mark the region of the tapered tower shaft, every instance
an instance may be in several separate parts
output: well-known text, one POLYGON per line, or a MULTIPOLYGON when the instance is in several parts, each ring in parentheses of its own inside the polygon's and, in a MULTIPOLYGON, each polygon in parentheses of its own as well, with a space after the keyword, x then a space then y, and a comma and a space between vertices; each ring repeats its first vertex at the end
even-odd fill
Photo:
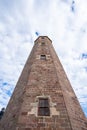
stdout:
POLYGON ((39 36, 35 41, 34 46, 28 59, 25 65, 21 75, 15 88, 12 96, 9 102, 5 113, 0 123, 0 130, 87 130, 87 124, 85 116, 83 112, 76 96, 67 77, 61 64, 58 57, 57 56, 52 45, 52 41, 46 36, 39 36))

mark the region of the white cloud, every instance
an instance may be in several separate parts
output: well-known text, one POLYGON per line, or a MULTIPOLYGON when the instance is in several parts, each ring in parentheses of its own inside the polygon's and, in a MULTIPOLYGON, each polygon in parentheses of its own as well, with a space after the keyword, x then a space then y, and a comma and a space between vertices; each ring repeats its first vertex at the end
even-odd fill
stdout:
POLYGON ((56 51, 59 56, 62 63, 65 69, 73 87, 82 105, 82 103, 84 103, 86 108, 87 108, 87 88, 86 84, 87 70, 85 69, 87 66, 87 59, 82 59, 81 57, 83 53, 87 53, 87 47, 86 43, 87 39, 87 13, 86 9, 87 1, 85 0, 81 1, 75 0, 74 7, 74 11, 72 11, 72 1, 70 0, 57 0, 53 1, 49 0, 21 0, 17 1, 17 0, 13 1, 9 0, 10 1, 2 0, 0 2, 0 57, 0 86, 1 84, 0 93, 0 100, 3 101, 4 105, 0 102, 0 108, 5 105, 6 105, 8 100, 9 100, 9 95, 7 91, 11 90, 11 94, 12 92, 14 87, 22 70, 24 64, 30 52, 33 45, 33 41, 35 40, 37 36, 36 36, 35 32, 37 32, 41 35, 47 35, 51 38, 53 42, 53 46, 55 47, 56 51), (9 85, 3 87, 3 82, 7 82, 9 85))

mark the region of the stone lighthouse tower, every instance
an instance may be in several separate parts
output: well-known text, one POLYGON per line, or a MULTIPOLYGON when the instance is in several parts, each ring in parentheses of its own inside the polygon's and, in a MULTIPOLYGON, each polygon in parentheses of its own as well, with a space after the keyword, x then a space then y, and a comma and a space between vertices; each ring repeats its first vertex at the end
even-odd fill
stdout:
POLYGON ((52 45, 52 41, 46 36, 39 36, 35 41, 35 43, 30 55, 25 65, 21 75, 15 88, 11 98, 9 102, 4 115, 0 122, 0 130, 87 130, 87 121, 76 96, 67 77, 61 64, 56 54, 52 45))

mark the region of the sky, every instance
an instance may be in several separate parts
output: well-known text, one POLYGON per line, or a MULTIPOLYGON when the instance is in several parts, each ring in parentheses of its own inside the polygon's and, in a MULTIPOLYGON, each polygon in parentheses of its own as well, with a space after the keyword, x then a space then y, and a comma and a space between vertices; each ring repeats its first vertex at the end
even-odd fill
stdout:
POLYGON ((23 68, 26 61, 34 44, 34 41, 37 37, 41 35, 45 35, 49 37, 52 41, 57 54, 58 55, 66 73, 75 92, 86 116, 87 118, 87 0, 0 0, 0 109, 3 107, 7 108, 6 107, 16 84, 23 68))

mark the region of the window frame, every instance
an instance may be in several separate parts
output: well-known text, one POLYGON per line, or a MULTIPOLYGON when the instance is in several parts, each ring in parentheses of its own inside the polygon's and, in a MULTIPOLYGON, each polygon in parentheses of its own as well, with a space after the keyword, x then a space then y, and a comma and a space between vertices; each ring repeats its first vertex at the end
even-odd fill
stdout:
POLYGON ((50 116, 50 110, 49 99, 47 98, 40 97, 38 100, 38 116, 50 116), (41 102, 41 100, 42 100, 42 101, 41 102), (46 103, 46 104, 45 105, 45 103, 46 103))
POLYGON ((42 42, 41 45, 44 46, 45 44, 45 42, 42 42))
POLYGON ((42 60, 46 60, 46 55, 42 54, 40 56, 41 61, 42 60))

